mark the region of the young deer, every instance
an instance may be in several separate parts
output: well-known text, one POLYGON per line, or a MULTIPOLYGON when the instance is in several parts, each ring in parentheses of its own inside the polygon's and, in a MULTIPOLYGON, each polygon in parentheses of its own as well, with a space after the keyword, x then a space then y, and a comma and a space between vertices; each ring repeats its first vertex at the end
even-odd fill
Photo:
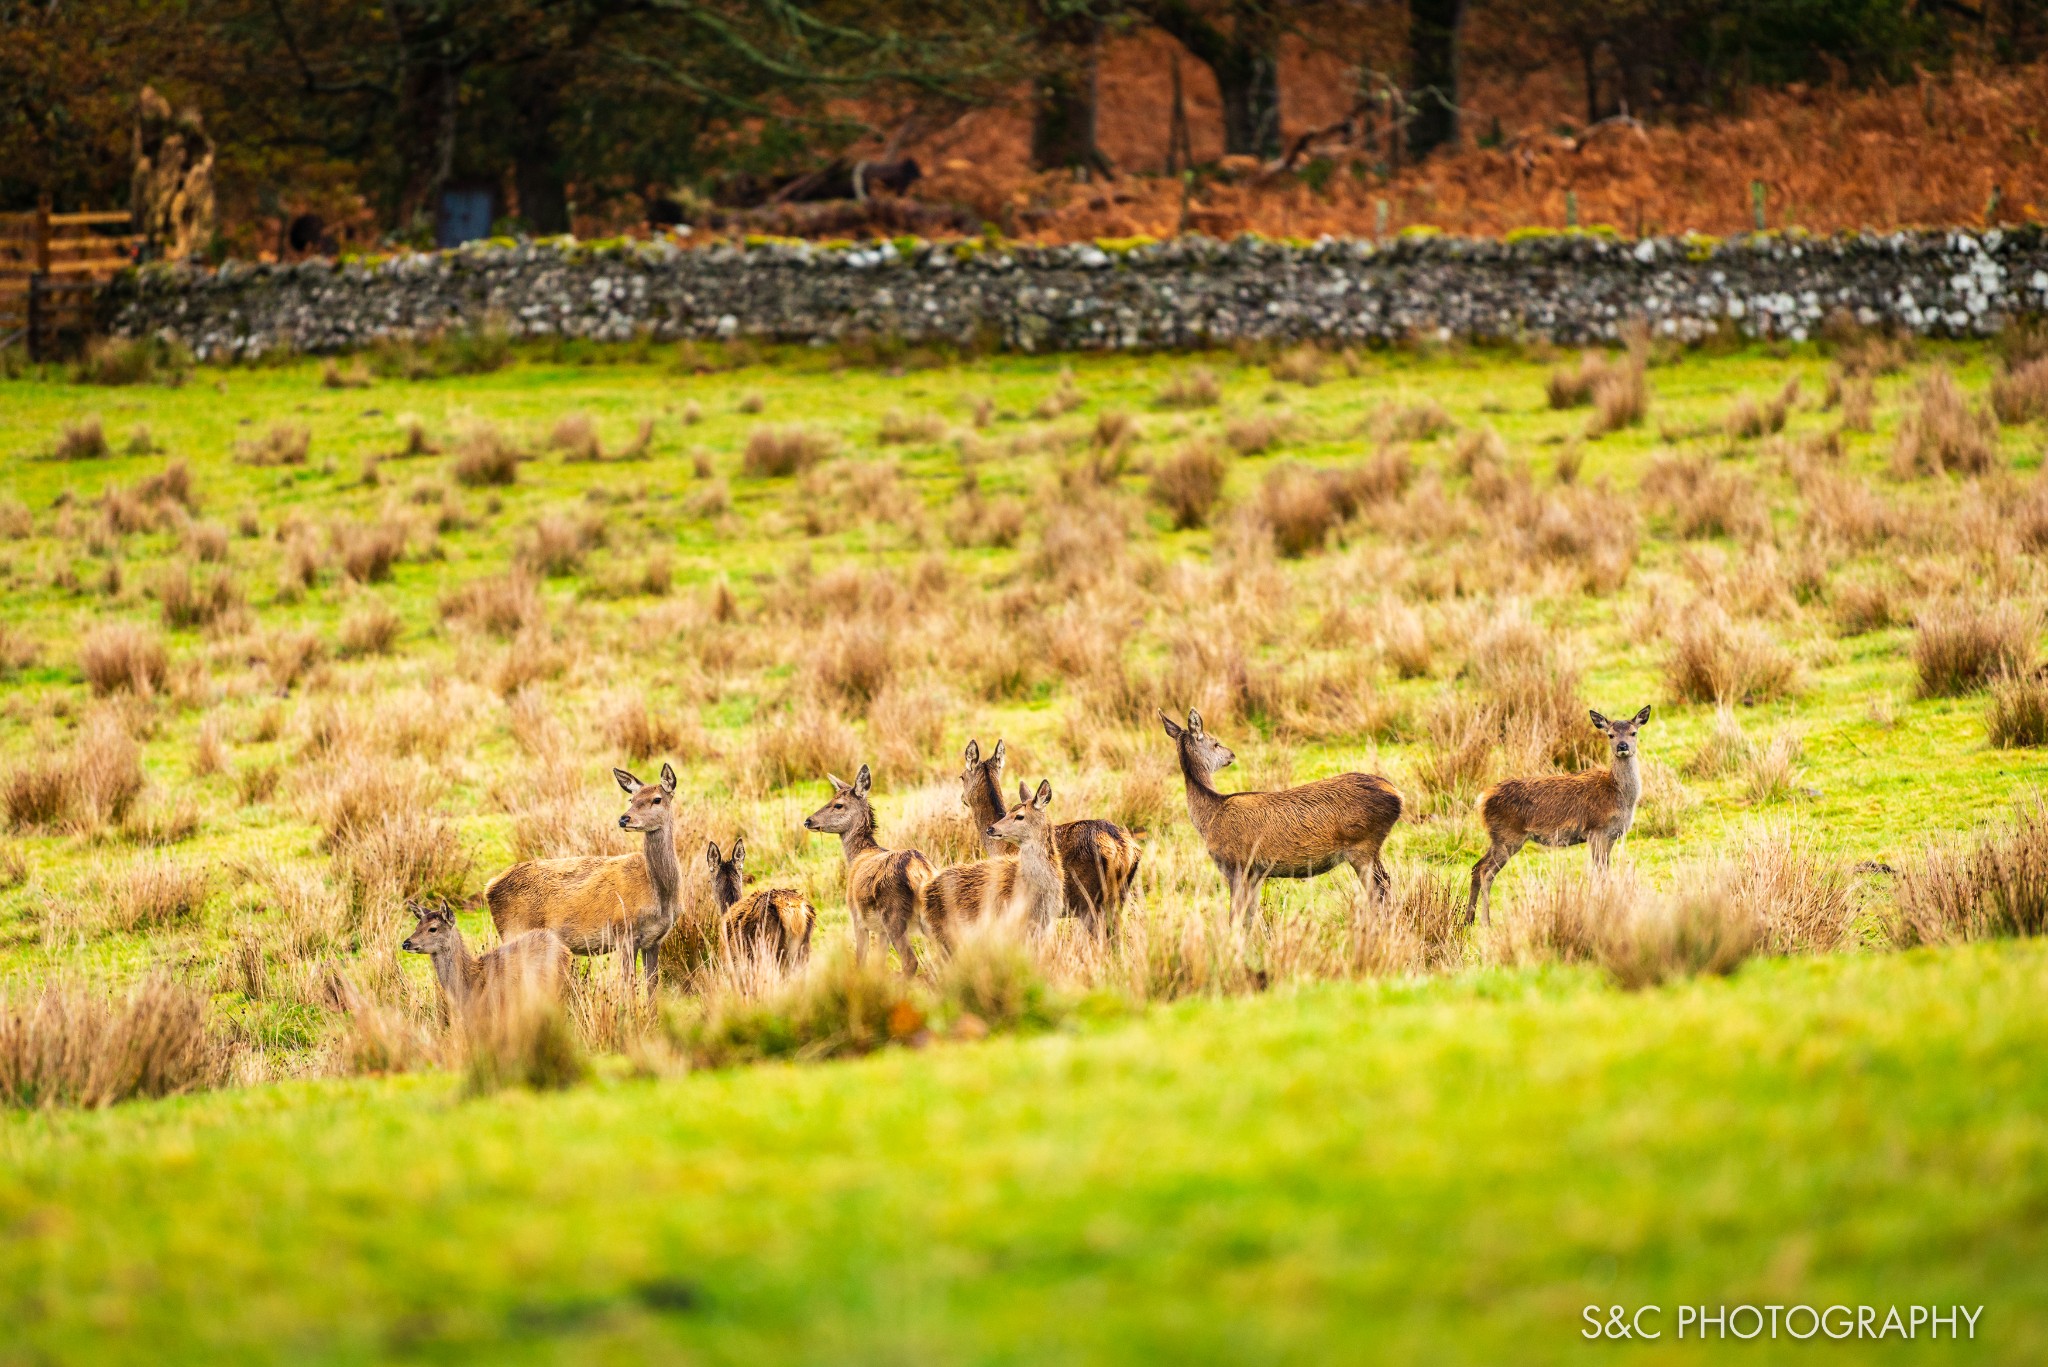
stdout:
POLYGON ((542 928, 555 932, 572 953, 585 956, 620 951, 625 975, 631 979, 637 954, 651 991, 655 983, 660 945, 675 924, 680 909, 681 868, 674 846, 676 774, 665 762, 659 784, 645 784, 626 771, 614 768, 613 777, 630 800, 619 827, 644 834, 642 852, 613 856, 588 856, 528 861, 499 874, 486 888, 485 896, 501 939, 542 928))
POLYGON ((1034 795, 1026 784, 1019 783, 1020 803, 982 829, 986 839, 1012 843, 1018 847, 1017 858, 995 858, 949 867, 939 872, 925 888, 922 917, 931 935, 950 952, 961 926, 985 917, 1014 916, 1039 933, 1065 913, 1065 878, 1060 847, 1045 813, 1051 799, 1050 782, 1042 781, 1034 795))
POLYGON ((560 938, 545 928, 517 936, 480 956, 473 955, 466 946, 454 916, 445 905, 436 908, 409 901, 408 908, 416 917, 416 928, 401 946, 407 951, 431 956, 437 978, 454 1014, 465 1012, 474 1004, 502 1005, 511 992, 554 1000, 560 998, 572 956, 560 938))
POLYGON ((708 843, 706 854, 719 921, 721 941, 729 960, 744 952, 774 959, 786 968, 794 968, 806 961, 817 914, 801 893, 791 889, 764 889, 749 894, 744 891, 745 838, 737 837, 729 858, 723 858, 716 842, 708 843))
POLYGON ((905 976, 914 976, 919 964, 909 939, 909 929, 920 913, 925 888, 933 876, 933 868, 921 851, 909 850, 891 851, 875 840, 875 819, 869 796, 872 781, 869 767, 863 763, 852 786, 828 774, 836 794, 831 801, 803 821, 806 830, 839 835, 847 864, 847 898, 853 923, 856 955, 864 959, 871 930, 885 935, 898 952, 905 976))
POLYGON ((1491 842, 1488 851, 1474 866, 1465 922, 1470 924, 1478 907, 1490 925, 1490 890, 1495 877, 1510 858, 1529 840, 1554 848, 1586 843, 1593 866, 1607 868, 1612 847, 1628 833, 1641 792, 1635 733, 1650 718, 1651 708, 1645 705, 1632 719, 1614 723, 1597 711, 1590 712, 1591 722, 1609 737, 1613 758, 1609 770, 1505 780, 1479 795, 1478 808, 1491 842))
MULTIPOLYGON (((1082 917, 1096 935, 1114 934, 1117 918, 1135 883, 1141 855, 1137 841, 1121 826, 1103 819, 1081 819, 1053 827, 1064 872, 1064 915, 1082 917)), ((1005 745, 1000 738, 988 758, 982 758, 977 741, 969 739, 961 776, 963 800, 990 856, 1006 856, 1012 852, 1005 843, 991 836, 988 829, 1005 815, 1002 787, 1005 745)))
POLYGON ((1205 732, 1198 712, 1190 710, 1185 728, 1160 711, 1166 734, 1176 742, 1191 820, 1227 882, 1234 912, 1247 916, 1256 910, 1265 878, 1308 878, 1327 872, 1340 862, 1349 863, 1375 898, 1386 898, 1392 884, 1380 854, 1383 842, 1402 812, 1402 798, 1383 777, 1353 772, 1274 792, 1218 793, 1211 775, 1234 762, 1235 754, 1205 732))

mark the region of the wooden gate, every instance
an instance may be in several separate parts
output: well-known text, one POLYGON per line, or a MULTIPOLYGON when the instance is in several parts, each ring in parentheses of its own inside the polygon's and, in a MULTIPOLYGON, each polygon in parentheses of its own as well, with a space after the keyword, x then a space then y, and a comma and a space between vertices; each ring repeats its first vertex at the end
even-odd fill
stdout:
POLYGON ((81 345, 93 330, 98 288, 133 260, 140 238, 132 233, 132 218, 125 210, 55 214, 46 205, 29 213, 0 214, 0 347, 24 342, 32 360, 41 360, 81 345))

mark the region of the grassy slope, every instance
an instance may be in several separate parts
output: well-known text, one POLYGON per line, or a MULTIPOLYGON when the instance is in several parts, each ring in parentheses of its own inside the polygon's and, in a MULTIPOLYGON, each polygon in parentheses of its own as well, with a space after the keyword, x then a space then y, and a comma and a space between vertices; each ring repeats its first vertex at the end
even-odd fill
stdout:
MULTIPOLYGON (((458 1103, 444 1079, 288 1085, 92 1115, 11 1118, 0 1132, 0 1334, 24 1355, 105 1361, 429 1358, 754 1361, 1634 1361, 1576 1340, 1582 1305, 1643 1302, 1984 1303, 1983 1342, 1968 1350, 1830 1345, 1829 1361, 2039 1361, 2048 1348, 2048 1087, 2037 1058, 2048 1015, 2048 945, 1751 964, 1736 978, 1635 996, 1598 990, 1578 975, 1487 976, 1420 988, 1322 988, 1257 1000, 1191 1003, 1075 1034, 894 1054, 840 1067, 779 1068, 458 1103)), ((1791 1360, 1798 1345, 1742 1345, 1744 1361, 1791 1360)), ((1667 1337, 1651 1360, 1690 1361, 1667 1337)))

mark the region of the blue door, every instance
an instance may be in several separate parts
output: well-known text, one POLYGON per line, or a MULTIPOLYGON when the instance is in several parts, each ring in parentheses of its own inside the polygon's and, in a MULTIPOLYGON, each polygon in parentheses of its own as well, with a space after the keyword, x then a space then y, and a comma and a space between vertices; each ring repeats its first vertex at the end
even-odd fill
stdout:
POLYGON ((448 248, 487 237, 491 227, 492 194, 486 189, 449 189, 442 192, 437 235, 438 246, 448 248))

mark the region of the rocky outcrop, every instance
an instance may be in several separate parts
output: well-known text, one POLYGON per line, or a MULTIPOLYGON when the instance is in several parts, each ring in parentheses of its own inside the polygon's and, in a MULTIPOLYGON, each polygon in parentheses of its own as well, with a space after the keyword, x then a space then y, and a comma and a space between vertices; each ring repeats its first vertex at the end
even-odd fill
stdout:
POLYGON ((1500 242, 1417 235, 1381 245, 1355 239, 1295 245, 1250 238, 1044 247, 903 241, 848 248, 775 240, 695 247, 674 243, 489 242, 440 253, 276 266, 148 266, 117 281, 104 302, 104 322, 117 334, 170 334, 206 358, 347 350, 385 336, 496 323, 521 336, 748 338, 824 343, 852 336, 990 342, 1022 351, 1192 347, 1255 339, 1374 343, 1424 338, 1486 340, 1542 336, 1563 344, 1612 339, 1629 319, 1643 317, 1657 333, 1689 340, 1730 328, 1747 336, 1804 339, 1834 310, 1930 336, 1988 335, 2013 316, 2048 312, 2048 231, 2032 228, 1820 237, 1763 235, 1720 242, 1696 238, 1622 240, 1590 234, 1528 235, 1500 242))

